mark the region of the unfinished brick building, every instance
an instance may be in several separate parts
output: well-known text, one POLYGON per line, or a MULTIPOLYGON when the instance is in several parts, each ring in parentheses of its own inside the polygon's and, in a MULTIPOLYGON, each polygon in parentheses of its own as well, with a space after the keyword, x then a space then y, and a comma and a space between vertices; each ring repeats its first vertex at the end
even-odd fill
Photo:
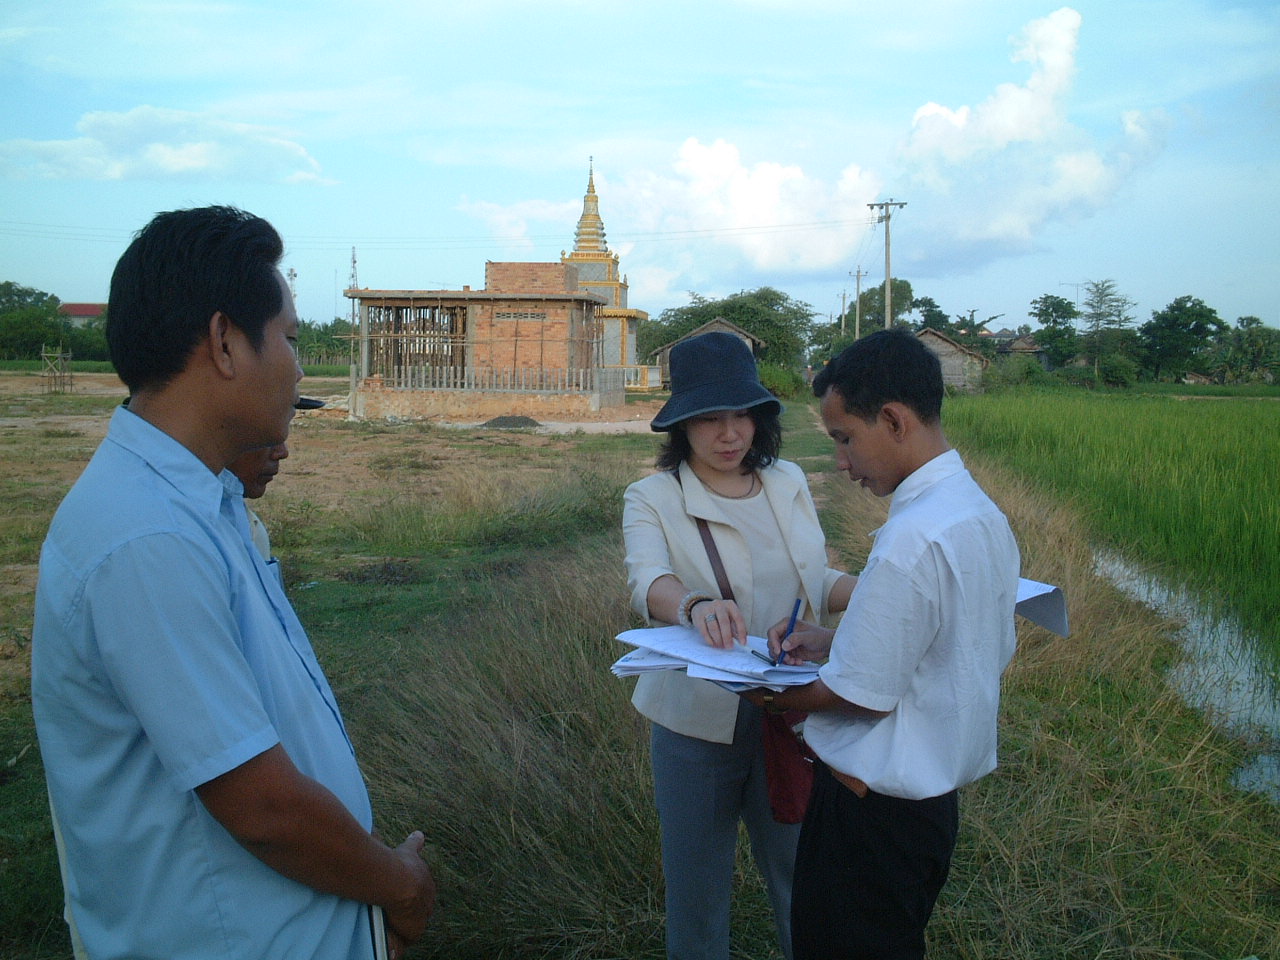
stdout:
POLYGON ((561 262, 487 262, 484 290, 428 290, 348 289, 344 295, 356 301, 358 321, 356 361, 353 366, 350 411, 357 419, 394 416, 481 420, 503 415, 522 415, 540 419, 566 419, 625 403, 626 383, 634 380, 635 326, 648 315, 626 307, 626 280, 618 275, 618 257, 606 248, 591 173, 573 254, 562 255, 561 262))

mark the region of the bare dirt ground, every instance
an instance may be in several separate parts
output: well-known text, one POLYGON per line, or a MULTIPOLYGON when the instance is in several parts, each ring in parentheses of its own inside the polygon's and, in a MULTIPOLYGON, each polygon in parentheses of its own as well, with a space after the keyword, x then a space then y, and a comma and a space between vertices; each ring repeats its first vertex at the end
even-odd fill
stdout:
MULTIPOLYGON (((291 454, 261 505, 265 517, 292 504, 312 504, 322 510, 385 494, 390 483, 403 495, 430 493, 458 480, 468 468, 483 464, 486 473, 528 470, 534 458, 545 465, 570 432, 646 432, 662 401, 633 402, 575 422, 543 423, 527 429, 486 429, 479 423, 427 422, 435 428, 466 427, 455 439, 412 429, 380 429, 376 422, 354 430, 346 422, 347 379, 303 378, 301 393, 327 401, 327 408, 297 413, 289 439, 291 454)), ((0 372, 0 696, 22 694, 29 674, 27 651, 39 545, 58 502, 80 474, 106 432, 115 401, 123 401, 128 391, 114 375, 77 373, 69 393, 49 396, 38 374, 0 372)))

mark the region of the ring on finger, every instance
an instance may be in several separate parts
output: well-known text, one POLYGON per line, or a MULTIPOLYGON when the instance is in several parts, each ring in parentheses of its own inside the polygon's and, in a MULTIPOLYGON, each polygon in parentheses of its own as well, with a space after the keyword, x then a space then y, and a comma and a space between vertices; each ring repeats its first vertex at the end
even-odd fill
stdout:
POLYGON ((715 622, 718 619, 716 614, 714 613, 708 615, 704 618, 707 623, 715 622))

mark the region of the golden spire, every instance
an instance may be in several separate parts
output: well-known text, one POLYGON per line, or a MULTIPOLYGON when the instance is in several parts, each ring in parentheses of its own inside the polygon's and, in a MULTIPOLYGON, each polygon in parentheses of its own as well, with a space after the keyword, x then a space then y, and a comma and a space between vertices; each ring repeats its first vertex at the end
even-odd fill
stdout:
POLYGON ((593 156, 589 161, 589 176, 583 211, 576 230, 574 252, 604 253, 608 251, 602 219, 599 214, 598 201, 594 185, 593 156))

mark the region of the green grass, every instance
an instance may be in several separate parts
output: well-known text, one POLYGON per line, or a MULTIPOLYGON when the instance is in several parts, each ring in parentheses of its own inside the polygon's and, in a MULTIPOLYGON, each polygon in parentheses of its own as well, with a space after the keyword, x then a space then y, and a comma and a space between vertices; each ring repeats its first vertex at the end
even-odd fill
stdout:
MULTIPOLYGON (((0 371, 40 373, 46 368, 46 362, 42 358, 32 360, 0 360, 0 371)), ((72 372, 95 373, 114 373, 114 366, 108 361, 98 361, 76 360, 72 359, 69 366, 72 372)))
POLYGON ((0 396, 0 417, 48 416, 53 415, 92 415, 108 413, 121 403, 123 396, 123 388, 120 396, 92 395, 69 393, 52 393, 41 396, 0 396))
MULTIPOLYGON (((415 958, 467 960, 522 958, 659 960, 664 954, 657 823, 651 800, 645 727, 628 703, 631 684, 613 678, 607 667, 622 651, 612 635, 637 622, 627 605, 619 527, 622 488, 652 463, 657 437, 580 434, 548 446, 514 445, 502 434, 323 422, 307 430, 332 431, 384 465, 363 495, 326 506, 291 492, 286 481, 263 501, 291 596, 338 696, 369 783, 379 827, 391 840, 420 827, 440 886, 440 910, 415 958), (423 464, 450 449, 476 452, 479 462, 451 478, 433 469, 430 492, 413 492, 423 464)), ((1280 810, 1229 787, 1229 777, 1249 752, 1180 704, 1163 677, 1178 654, 1158 617, 1125 599, 1092 574, 1088 532, 1079 514, 991 459, 965 448, 966 461, 1009 515, 1023 551, 1024 574, 1065 587, 1074 630, 1066 641, 1022 622, 1019 653, 1005 681, 1000 770, 963 792, 961 842, 930 932, 931 960, 1059 960, 1076 957, 1208 960, 1280 956, 1280 867, 1275 856, 1280 810)), ((56 871, 28 700, 12 690, 0 710, 0 956, 28 960, 67 956, 56 871)), ((886 505, 835 476, 823 478, 824 514, 834 552, 855 570, 886 505)), ((743 846, 734 904, 734 960, 776 960, 766 901, 743 846)), ((788 403, 783 454, 814 472, 831 471, 831 444, 814 424, 812 404, 788 403)), ((51 493, 8 530, 15 558, 31 559, 56 498, 51 493)), ((14 610, 1 621, 0 641, 19 647, 30 625, 14 610)), ((82 437, 39 439, 39 444, 80 449, 82 437)))
POLYGON ((1195 588, 1205 603, 1236 617, 1280 660, 1280 592, 1280 469, 1280 403, 1255 399, 1196 400, 1069 391, 1024 391, 957 397, 946 404, 944 418, 950 439, 963 450, 977 450, 1010 467, 1059 498, 1077 505, 1093 537, 1154 572, 1195 588))

